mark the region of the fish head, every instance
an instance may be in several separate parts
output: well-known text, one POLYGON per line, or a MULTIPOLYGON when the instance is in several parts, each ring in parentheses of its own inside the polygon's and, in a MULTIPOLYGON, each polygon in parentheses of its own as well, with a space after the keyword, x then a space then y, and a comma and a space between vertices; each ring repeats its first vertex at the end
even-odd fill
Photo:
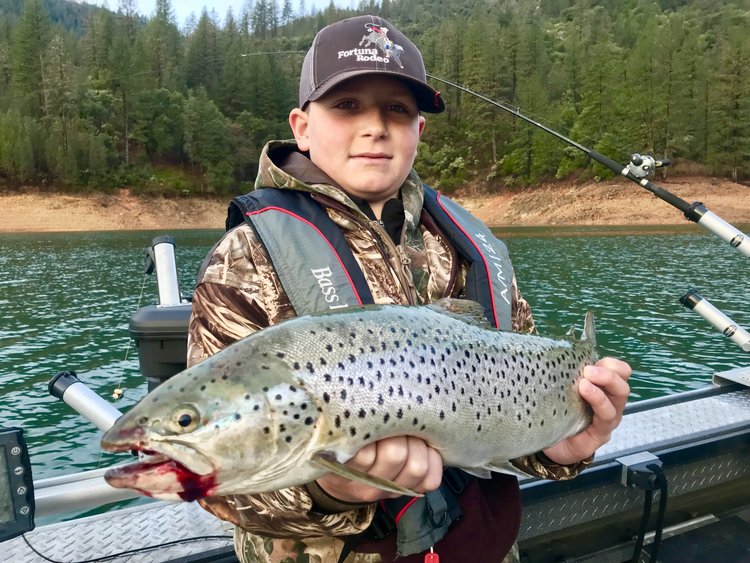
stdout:
POLYGON ((285 474, 293 470, 321 424, 320 411, 302 383, 295 379, 285 363, 275 358, 265 358, 248 368, 231 347, 205 361, 178 374, 148 394, 106 432, 102 439, 102 448, 109 451, 138 451, 150 457, 141 462, 113 468, 104 477, 111 486, 134 489, 145 495, 166 500, 190 500, 214 495, 261 492, 282 488, 278 484, 285 474))

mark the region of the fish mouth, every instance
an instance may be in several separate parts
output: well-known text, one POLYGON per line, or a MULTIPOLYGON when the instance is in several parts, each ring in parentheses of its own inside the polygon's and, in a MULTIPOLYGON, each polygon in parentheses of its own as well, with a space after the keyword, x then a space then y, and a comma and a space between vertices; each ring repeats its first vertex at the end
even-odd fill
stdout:
POLYGON ((209 496, 216 487, 216 472, 212 470, 208 473, 199 474, 169 456, 157 453, 141 461, 111 468, 105 473, 104 478, 109 485, 118 488, 126 488, 133 489, 144 495, 163 500, 177 500, 190 501, 209 496))
POLYGON ((146 444, 102 443, 105 450, 112 451, 129 451, 147 456, 139 461, 111 468, 105 473, 104 478, 107 483, 116 488, 130 488, 144 495, 164 500, 181 500, 190 501, 207 496, 216 488, 216 480, 217 470, 206 456, 188 444, 173 440, 168 443, 144 445, 146 444))

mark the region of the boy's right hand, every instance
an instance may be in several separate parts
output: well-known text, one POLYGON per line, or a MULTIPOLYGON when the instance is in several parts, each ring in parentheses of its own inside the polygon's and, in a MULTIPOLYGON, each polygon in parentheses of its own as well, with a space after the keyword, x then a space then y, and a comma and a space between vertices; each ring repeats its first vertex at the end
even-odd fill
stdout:
MULTIPOLYGON (((399 436, 384 439, 366 446, 359 450, 356 455, 345 464, 349 467, 390 481, 418 493, 423 493, 437 489, 441 483, 443 471, 442 458, 438 451, 428 446, 424 440, 410 436, 399 436)), ((393 498, 400 496, 359 482, 350 480, 335 474, 329 473, 317 479, 317 485, 330 496, 341 501, 349 503, 372 503, 382 499, 393 498)))

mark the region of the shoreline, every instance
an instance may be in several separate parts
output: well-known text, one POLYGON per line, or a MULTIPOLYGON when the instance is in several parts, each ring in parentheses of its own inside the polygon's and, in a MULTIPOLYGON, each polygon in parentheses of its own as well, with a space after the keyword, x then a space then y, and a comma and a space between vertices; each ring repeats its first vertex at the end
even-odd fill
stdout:
MULTIPOLYGON (((28 188, 18 192, 0 191, 0 233, 61 232, 143 230, 223 229, 230 196, 165 198, 133 195, 127 188, 108 194, 103 193, 87 194, 45 193, 40 189, 28 188)), ((606 182, 578 184, 566 183, 544 183, 531 188, 510 190, 503 187, 498 194, 454 194, 450 196, 491 227, 607 226, 684 225, 688 222, 679 210, 629 181, 618 178, 606 182)), ((750 187, 724 180, 700 177, 696 178, 677 178, 655 183, 687 202, 701 201, 711 211, 731 224, 750 224, 750 187)))

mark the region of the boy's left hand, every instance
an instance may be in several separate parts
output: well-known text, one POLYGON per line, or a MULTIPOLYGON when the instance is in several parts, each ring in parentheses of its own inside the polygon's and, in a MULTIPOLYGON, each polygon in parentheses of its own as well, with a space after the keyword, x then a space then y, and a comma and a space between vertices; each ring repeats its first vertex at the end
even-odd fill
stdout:
POLYGON ((592 456, 597 449, 609 441, 612 432, 620 423, 630 390, 627 382, 632 372, 631 366, 618 359, 608 357, 600 360, 592 366, 586 366, 578 387, 581 397, 590 404, 593 410, 593 417, 590 426, 579 433, 559 442, 542 452, 551 460, 561 465, 568 465, 582 461, 592 456))

